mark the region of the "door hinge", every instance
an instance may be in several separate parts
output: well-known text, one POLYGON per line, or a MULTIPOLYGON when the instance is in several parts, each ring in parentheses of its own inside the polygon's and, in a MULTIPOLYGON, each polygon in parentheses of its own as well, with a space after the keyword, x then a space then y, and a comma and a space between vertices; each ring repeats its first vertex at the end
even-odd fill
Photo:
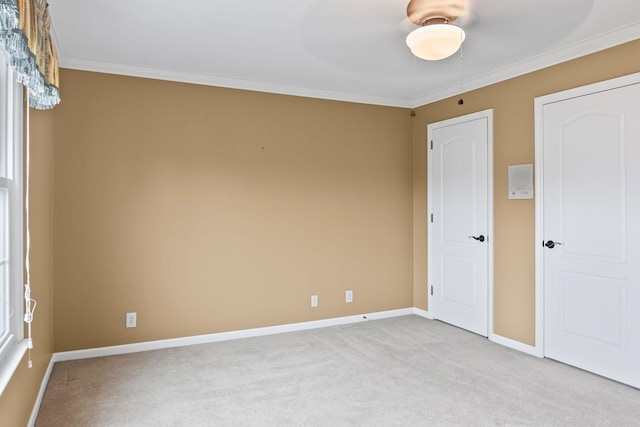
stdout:
POLYGON ((433 150, 433 140, 431 140, 430 143, 430 149, 433 150))
POLYGON ((433 296, 433 285, 431 285, 430 288, 430 295, 433 296))
POLYGON ((430 222, 433 223, 433 213, 431 213, 430 216, 430 222))

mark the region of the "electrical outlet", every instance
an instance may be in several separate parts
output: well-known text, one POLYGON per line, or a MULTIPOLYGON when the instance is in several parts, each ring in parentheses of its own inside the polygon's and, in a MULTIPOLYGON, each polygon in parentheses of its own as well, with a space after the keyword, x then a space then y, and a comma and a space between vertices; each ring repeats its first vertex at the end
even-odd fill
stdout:
POLYGON ((353 301, 353 290, 347 290, 345 296, 345 302, 348 303, 352 303, 353 301))
POLYGON ((313 308, 318 307, 318 295, 312 295, 311 298, 311 307, 313 308))
POLYGON ((135 312, 127 312, 126 315, 125 327, 128 328, 135 328, 137 324, 137 313, 135 312))

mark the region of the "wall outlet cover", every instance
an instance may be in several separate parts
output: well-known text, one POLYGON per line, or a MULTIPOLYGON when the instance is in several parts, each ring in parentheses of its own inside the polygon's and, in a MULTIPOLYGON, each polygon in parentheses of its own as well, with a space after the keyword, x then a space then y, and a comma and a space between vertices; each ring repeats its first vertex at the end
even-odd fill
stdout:
POLYGON ((128 328, 135 328, 137 325, 137 313, 135 312, 130 312, 126 313, 125 327, 128 328))
POLYGON ((352 303, 353 301, 353 290, 347 290, 345 296, 345 302, 348 303, 352 303))

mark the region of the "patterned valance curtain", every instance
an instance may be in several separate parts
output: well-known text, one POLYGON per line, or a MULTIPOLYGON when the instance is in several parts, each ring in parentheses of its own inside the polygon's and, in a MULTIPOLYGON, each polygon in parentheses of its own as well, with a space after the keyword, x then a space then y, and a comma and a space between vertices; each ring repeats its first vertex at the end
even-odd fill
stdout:
POLYGON ((18 77, 18 81, 27 87, 29 91, 29 107, 40 109, 51 109, 60 102, 59 89, 58 63, 55 47, 50 35, 50 17, 46 0, 0 0, 0 42, 9 56, 9 62, 16 72, 18 77))

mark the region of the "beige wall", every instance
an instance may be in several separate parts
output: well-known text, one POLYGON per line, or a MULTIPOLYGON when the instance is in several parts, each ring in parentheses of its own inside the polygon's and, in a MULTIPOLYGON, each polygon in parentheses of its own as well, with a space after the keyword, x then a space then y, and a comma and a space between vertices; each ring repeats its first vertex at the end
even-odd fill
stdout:
POLYGON ((465 94, 463 107, 456 104, 457 97, 421 107, 412 120, 406 110, 256 93, 62 70, 63 103, 52 112, 32 112, 32 288, 38 304, 34 326, 33 370, 22 364, 0 399, 0 411, 9 426, 25 426, 54 346, 60 351, 309 320, 411 306, 426 308, 426 125, 430 123, 489 108, 494 108, 495 250, 495 333, 533 345, 534 306, 533 261, 534 202, 506 199, 506 166, 534 161, 533 99, 537 96, 640 71, 638 41, 465 94), (124 312, 138 311, 139 328, 124 329, 124 312), (355 303, 347 306, 343 301, 345 289, 355 289, 355 303), (320 294, 320 308, 309 309, 309 295, 320 294), (52 175, 56 166, 54 204, 52 175), (55 249, 55 313, 53 282, 55 249), (51 207, 55 204, 55 231, 51 207))
POLYGON ((329 318, 412 306, 412 135, 410 110, 269 94, 76 71, 61 70, 64 100, 55 110, 55 350, 60 351, 105 346, 329 318), (138 328, 124 329, 126 311, 138 312, 138 328), (344 304, 346 289, 354 289, 355 303, 344 304), (310 308, 310 295, 319 294, 320 307, 310 308))
POLYGON ((534 98, 540 96, 640 71, 640 40, 471 92, 463 95, 464 105, 457 105, 458 96, 418 108, 413 123, 414 159, 414 304, 420 308, 428 308, 426 279, 427 275, 426 252, 427 227, 426 220, 426 132, 427 124, 490 108, 494 109, 494 257, 495 279, 494 315, 495 333, 530 345, 535 345, 534 324, 535 320, 534 279, 534 200, 507 200, 507 169, 508 165, 534 162, 534 98))
POLYGON ((27 361, 25 357, 0 398, 0 412, 3 426, 18 427, 25 426, 29 418, 45 372, 48 366, 53 350, 53 217, 52 209, 53 203, 53 113, 31 110, 31 204, 30 208, 31 234, 31 278, 32 296, 37 302, 32 331, 34 346, 32 353, 33 368, 28 369, 26 365, 27 361))

